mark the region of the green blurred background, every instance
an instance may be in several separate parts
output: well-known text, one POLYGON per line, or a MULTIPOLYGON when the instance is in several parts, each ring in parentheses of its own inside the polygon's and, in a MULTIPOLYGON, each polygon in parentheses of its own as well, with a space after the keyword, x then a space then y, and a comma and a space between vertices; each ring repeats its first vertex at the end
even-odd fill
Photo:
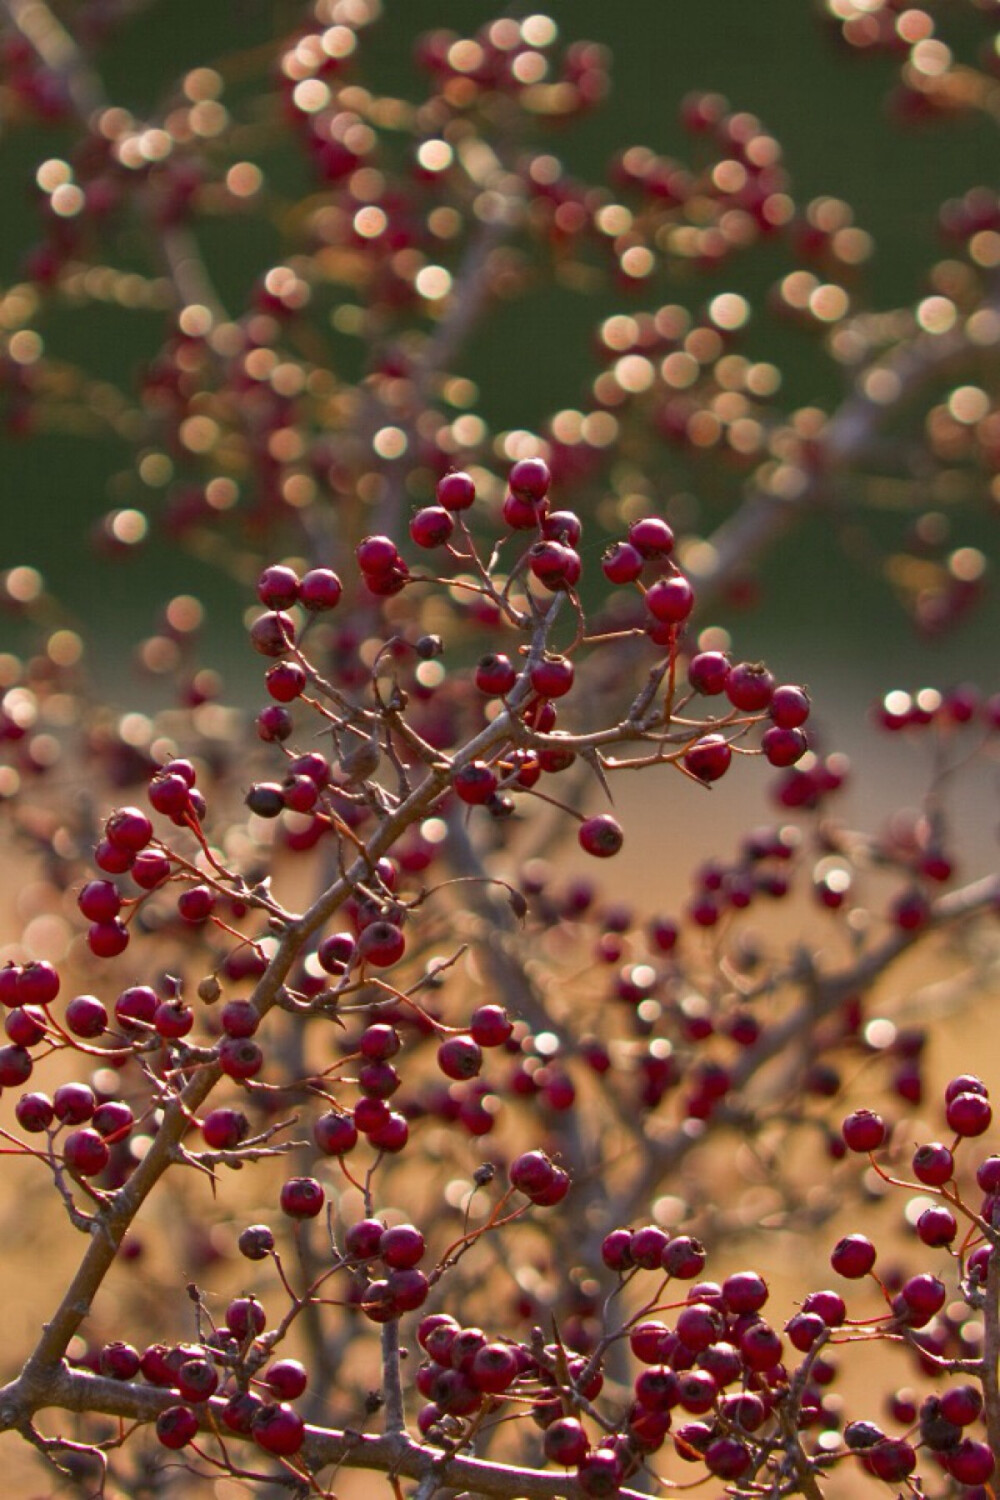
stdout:
MULTIPOLYGON (((756 112, 782 143, 797 203, 827 192, 847 199, 878 246, 862 283, 862 297, 878 308, 907 304, 925 288, 928 266, 942 254, 935 221, 940 202, 996 177, 996 129, 980 117, 904 131, 888 119, 884 99, 898 73, 898 60, 850 56, 808 0, 774 0, 751 6, 716 0, 686 5, 649 0, 611 7, 602 0, 555 0, 547 7, 565 41, 588 37, 606 43, 615 54, 612 95, 603 108, 553 136, 551 146, 577 175, 599 182, 613 151, 636 142, 687 160, 692 146, 678 124, 678 103, 690 88, 721 89, 736 107, 756 112)), ((174 592, 196 593, 208 607, 208 634, 224 658, 245 660, 239 620, 247 598, 208 567, 175 550, 160 537, 121 563, 92 558, 81 539, 112 503, 114 476, 129 468, 129 451, 111 440, 47 435, 19 440, 0 436, 0 480, 3 496, 0 567, 31 563, 99 645, 119 684, 122 652, 150 629, 158 606, 174 592)), ((864 690, 959 678, 990 670, 1000 613, 994 599, 942 641, 920 641, 877 575, 844 564, 819 521, 776 548, 764 570, 764 608, 735 627, 740 650, 762 656, 780 644, 786 674, 806 678, 849 661, 864 690)), ((592 330, 601 316, 646 305, 614 294, 589 298, 546 286, 524 302, 499 306, 477 333, 459 366, 480 385, 482 414, 493 428, 537 426, 542 414, 580 401, 591 364, 592 330)), ((160 0, 115 33, 100 63, 108 96, 142 116, 151 112, 184 70, 288 34, 303 14, 297 0, 160 0)), ((767 243, 708 277, 695 272, 650 294, 649 306, 675 299, 696 310, 707 296, 732 287, 750 296, 755 313, 741 347, 754 358, 774 360, 784 372, 783 404, 837 403, 841 378, 812 335, 771 321, 763 312, 764 292, 795 264, 786 245, 767 243)), ((124 385, 161 342, 162 316, 100 306, 41 319, 47 350, 124 385)), ((412 62, 413 38, 429 26, 452 26, 469 32, 498 13, 484 0, 387 0, 382 20, 365 34, 366 82, 391 92, 418 93, 423 84, 412 62)), ((0 142, 4 214, 0 277, 8 285, 38 233, 32 178, 39 161, 62 151, 69 135, 59 127, 10 130, 0 142)), ((222 294, 237 303, 279 244, 243 219, 236 234, 217 224, 204 237, 205 252, 222 294)), ((955 540, 994 553, 994 521, 985 507, 964 517, 955 540)), ((982 33, 969 6, 950 6, 948 40, 971 52, 982 33)))

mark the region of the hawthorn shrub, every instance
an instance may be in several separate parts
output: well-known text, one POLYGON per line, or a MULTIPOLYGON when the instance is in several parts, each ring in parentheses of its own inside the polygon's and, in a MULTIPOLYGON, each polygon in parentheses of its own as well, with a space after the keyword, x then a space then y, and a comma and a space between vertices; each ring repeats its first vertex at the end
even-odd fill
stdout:
MULTIPOLYGON (((359 1469, 375 1492, 405 1496, 637 1496, 701 1482, 732 1495, 990 1495, 1000 1437, 1000 1170, 988 1082, 970 1070, 924 1101, 927 1030, 891 1010, 895 976, 950 962, 973 993, 995 969, 1000 878, 959 878, 944 790, 975 756, 996 756, 1000 700, 967 684, 888 692, 876 715, 887 736, 927 744, 933 769, 925 808, 864 834, 835 814, 847 761, 812 737, 810 693, 716 625, 708 608, 748 589, 754 563, 791 526, 895 459, 907 495, 893 572, 921 630, 941 633, 977 601, 987 560, 920 504, 961 487, 985 507, 997 498, 1000 204, 982 187, 941 210, 951 248, 916 308, 873 312, 860 282, 871 239, 835 198, 800 204, 767 127, 712 93, 684 99, 691 165, 637 144, 615 159, 604 187, 573 180, 551 149, 551 131, 602 102, 611 59, 538 14, 420 40, 426 91, 412 103, 364 87, 365 50, 377 0, 315 0, 265 55, 193 69, 144 120, 104 96, 100 50, 131 6, 9 0, 3 44, 3 104, 12 126, 51 123, 69 144, 36 167, 42 237, 0 300, 6 426, 19 438, 82 418, 131 442, 143 503, 111 510, 93 540, 104 553, 173 541, 246 581, 247 657, 260 666, 258 701, 249 715, 198 656, 199 601, 175 597, 138 656, 171 700, 145 714, 97 700, 83 670, 84 645, 30 566, 8 568, 2 592, 30 646, 0 657, 0 783, 9 855, 51 894, 49 923, 30 923, 0 969, 5 1154, 18 1156, 28 1214, 57 1209, 58 1264, 77 1261, 28 1350, 6 1348, 0 1426, 35 1447, 55 1486, 86 1495, 242 1493, 330 1496, 359 1469), (620 291, 630 310, 603 319, 582 407, 491 435, 456 364, 479 316, 545 277, 620 291), (772 776, 776 818, 701 856, 683 912, 625 903, 602 862, 584 879, 559 864, 563 840, 594 861, 613 861, 630 835, 612 800, 623 771, 647 771, 657 799, 699 797, 720 778, 772 776), (790 260, 771 309, 810 328, 850 386, 836 410, 779 407, 780 372, 740 351, 749 309, 738 267, 779 245, 790 260), (163 314, 163 345, 128 393, 51 359, 36 324, 102 299, 163 314), (286 243, 238 310, 224 307, 198 243, 206 220, 278 224, 286 243), (827 1282, 772 1301, 769 1241, 733 1205, 751 1157, 775 1227, 829 1239, 827 1282), (729 497, 717 525, 642 478, 641 458, 729 497), (710 269, 731 277, 695 311, 656 299, 662 282, 710 269), (856 1406, 839 1389, 874 1347, 899 1376, 856 1406), (310 188, 289 208, 254 157, 293 152, 310 188), (911 1228, 882 1246, 868 1207, 887 1194, 911 1228), (343 375, 324 329, 364 351, 357 378, 343 375), (763 907, 789 911, 776 936, 750 926, 763 907)), ((957 60, 926 10, 844 1, 824 21, 851 48, 899 55, 896 115, 924 121, 995 107, 996 46, 987 39, 981 67, 957 60)))

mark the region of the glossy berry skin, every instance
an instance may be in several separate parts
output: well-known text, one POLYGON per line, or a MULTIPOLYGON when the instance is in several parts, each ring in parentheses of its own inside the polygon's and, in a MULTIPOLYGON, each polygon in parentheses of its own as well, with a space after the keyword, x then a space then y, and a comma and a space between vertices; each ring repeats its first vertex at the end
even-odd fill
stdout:
POLYGON ((198 1418, 189 1407, 182 1405, 174 1405, 161 1412, 156 1421, 156 1432, 159 1442, 168 1449, 177 1450, 184 1448, 197 1434, 199 1426, 198 1418))
POLYGON ((487 1343, 480 1348, 473 1357, 467 1373, 469 1381, 475 1390, 485 1394, 499 1394, 507 1390, 519 1374, 520 1368, 516 1355, 508 1346, 500 1343, 487 1343))
POLYGON ((319 568, 308 571, 302 578, 299 587, 299 602, 306 610, 317 613, 327 611, 336 607, 342 595, 342 583, 337 574, 327 568, 319 568))
POLYGON ((438 1066, 445 1076, 457 1080, 469 1079, 478 1075, 481 1069, 483 1060, 481 1048, 470 1036, 459 1036, 446 1039, 438 1048, 437 1057, 438 1066))
POLYGON ((642 574, 644 563, 643 555, 630 543, 620 541, 608 548, 602 559, 602 571, 609 582, 616 585, 623 585, 637 580, 642 574))
POLYGON ((995 1462, 992 1451, 986 1443, 967 1437, 961 1439, 958 1444, 943 1456, 944 1466, 950 1474, 962 1484, 968 1486, 986 1485, 994 1474, 995 1462))
POLYGON ((877 1257, 876 1249, 868 1238, 859 1234, 850 1234, 841 1238, 831 1254, 831 1266, 839 1274, 849 1279, 859 1279, 868 1274, 874 1265, 877 1257))
POLYGON ((348 1154, 356 1146, 358 1139, 358 1129, 350 1116, 331 1111, 319 1117, 315 1122, 313 1128, 313 1139, 318 1148, 326 1155, 341 1156, 348 1154))
POLYGON ((75 1174, 82 1177, 92 1177, 98 1175, 107 1164, 109 1157, 109 1149, 100 1134, 91 1128, 86 1127, 69 1133, 62 1145, 63 1158, 67 1167, 75 1174))
POLYGON ((543 1151, 533 1150, 521 1154, 512 1161, 509 1168, 509 1178, 512 1186, 532 1198, 543 1192, 550 1186, 556 1169, 549 1157, 543 1151))
POLYGON ((275 1405, 266 1404, 257 1411, 252 1423, 252 1436, 259 1446, 269 1453, 284 1457, 291 1456, 299 1451, 305 1439, 305 1424, 297 1412, 285 1403, 275 1405))
POLYGON ((344 1244, 347 1254, 354 1259, 367 1260, 378 1254, 382 1236, 386 1228, 379 1220, 367 1219, 357 1222, 347 1228, 344 1237, 344 1244))
POLYGON ((866 1452, 866 1463, 872 1473, 878 1478, 888 1483, 898 1483, 911 1474, 916 1466, 916 1455, 911 1445, 903 1439, 891 1439, 885 1438, 866 1452))
POLYGON ((39 1092, 34 1092, 21 1095, 15 1107, 15 1116, 21 1129, 29 1133, 40 1133, 48 1129, 55 1117, 54 1105, 47 1095, 39 1092))
POLYGON ((424 549, 434 549, 447 543, 454 530, 455 523, 450 511, 441 507, 426 507, 415 514, 410 520, 409 529, 411 538, 416 545, 424 549))
POLYGON ((292 1401, 302 1395, 308 1386, 308 1375, 304 1366, 297 1360, 288 1358, 279 1360, 270 1365, 264 1373, 264 1380, 273 1395, 280 1401, 292 1401))
POLYGON ((68 1083, 56 1088, 52 1102, 55 1115, 63 1124, 83 1124, 92 1118, 96 1104, 95 1096, 89 1086, 79 1083, 68 1083))
POLYGON ((208 1113, 202 1123, 202 1133, 206 1143, 210 1148, 220 1150, 234 1150, 249 1132, 249 1122, 242 1112, 232 1108, 220 1107, 208 1113))
POLYGON ((669 556, 674 546, 674 532, 666 521, 658 517, 650 516, 641 518, 630 525, 628 532, 628 543, 645 559, 657 559, 669 556))
POLYGON ((679 625, 689 617, 694 605, 694 590, 686 578, 679 574, 670 577, 659 579, 646 591, 645 598, 646 607, 655 620, 666 625, 679 625))
POLYGON ((260 1047, 252 1040, 241 1038, 226 1037, 219 1045, 218 1054, 219 1065, 226 1075, 237 1080, 251 1078, 261 1071, 264 1063, 264 1055, 260 1047))
POLYGON ((579 1463, 577 1469, 577 1479, 581 1492, 592 1500, 599 1500, 603 1497, 613 1496, 617 1493, 622 1476, 622 1465, 617 1455, 606 1449, 597 1449, 586 1455, 579 1463))
POLYGON ((348 933, 336 933, 329 936, 322 941, 317 952, 317 957, 320 964, 328 973, 336 975, 346 972, 350 965, 355 952, 355 939, 348 933))
POLYGON ((387 1267, 398 1270, 408 1269, 417 1265, 425 1253, 425 1244, 423 1235, 412 1225, 402 1224, 385 1229, 379 1239, 378 1252, 387 1267))
POLYGON ((572 662, 564 656, 545 657, 530 669, 529 679, 533 688, 543 699, 556 699, 566 695, 572 689, 575 674, 572 662))
POLYGON ((780 685, 775 688, 768 706, 769 715, 775 725, 785 729, 793 729, 801 727, 809 717, 811 705, 808 695, 803 688, 791 685, 780 685))
POLYGON ((720 1437, 712 1441, 705 1450, 704 1459, 706 1466, 713 1475, 730 1482, 737 1479, 750 1467, 751 1456, 744 1444, 731 1437, 720 1437))
POLYGON ((475 672, 475 682, 478 689, 489 696, 503 696, 511 691, 517 680, 517 671, 507 656, 500 654, 490 654, 481 658, 475 672))
POLYGON ((225 1323, 230 1332, 242 1341, 255 1336, 263 1331, 266 1323, 266 1314, 261 1304, 251 1297, 240 1297, 233 1300, 228 1304, 225 1315, 225 1323))
POLYGON ((740 663, 733 666, 728 674, 724 690, 733 707, 747 713, 761 712, 769 706, 775 687, 773 675, 760 663, 740 663))
POLYGON ((712 733, 702 737, 689 746, 682 757, 685 768, 700 781, 709 783, 720 779, 729 768, 732 758, 732 749, 723 735, 716 733, 712 733))
POLYGON ((177 1372, 177 1387, 183 1399, 195 1403, 207 1400, 213 1395, 219 1384, 219 1375, 213 1364, 208 1359, 196 1358, 185 1361, 177 1372))
POLYGON ((981 1135, 989 1128, 992 1118, 992 1109, 987 1099, 980 1094, 968 1092, 955 1095, 947 1104, 945 1114, 948 1125, 957 1135, 965 1137, 975 1137, 981 1135))
POLYGON ((402 957, 405 950, 405 939, 401 930, 393 924, 383 919, 372 923, 364 929, 358 941, 358 952, 365 961, 376 967, 388 967, 397 962, 402 957))
POLYGON ((787 728, 774 725, 765 731, 761 738, 761 747, 769 764, 778 768, 783 768, 796 764, 808 751, 808 742, 802 730, 797 728, 787 728))
POLYGON ((705 1249, 699 1240, 691 1236, 677 1236, 670 1240, 661 1255, 661 1268, 670 1276, 683 1280, 690 1280, 700 1275, 705 1265, 707 1257, 705 1249))
POLYGON ((396 545, 387 535, 370 535, 363 538, 355 549, 355 553, 358 564, 363 573, 369 575, 388 574, 399 564, 399 554, 396 545))
POLYGON ((439 505, 449 512, 457 512, 466 510, 474 504, 476 497, 475 483, 469 474, 462 471, 454 471, 442 477, 438 482, 436 488, 436 497, 439 505))
POLYGON ((739 1314, 758 1311, 768 1301, 768 1287, 763 1278, 756 1272, 748 1271, 734 1273, 727 1277, 722 1287, 722 1294, 727 1307, 731 1313, 739 1314))
POLYGON ((141 810, 133 807, 119 808, 109 816, 105 826, 105 835, 108 841, 116 847, 133 854, 144 848, 149 843, 153 832, 151 822, 141 810))
POLYGON ((541 458, 528 458, 520 460, 514 464, 508 477, 508 485, 513 495, 536 503, 542 501, 547 495, 551 481, 549 467, 541 458))
MULTIPOLYGON (((913 1175, 923 1184, 936 1187, 942 1186, 954 1176, 954 1158, 949 1148, 940 1143, 927 1143, 918 1147, 913 1156, 912 1165, 913 1175)), ((1000 1186, 1000 1176, 998 1176, 998 1186, 1000 1186)))
POLYGON ((299 577, 293 569, 282 565, 272 565, 265 569, 260 576, 257 583, 257 594, 261 603, 271 610, 280 610, 287 609, 297 601, 299 594, 299 577))
POLYGON ((941 1396, 941 1412, 945 1419, 960 1427, 965 1427, 976 1421, 983 1409, 984 1399, 979 1387, 971 1385, 962 1385, 943 1392, 941 1396))
POLYGON ((589 1443, 586 1432, 579 1420, 572 1417, 559 1417, 547 1427, 543 1439, 543 1447, 545 1456, 549 1461, 567 1468, 577 1465, 583 1460, 589 1449, 589 1443))
POLYGON ((280 1205, 283 1212, 293 1219, 307 1219, 316 1217, 322 1210, 325 1202, 325 1193, 318 1180, 308 1177, 294 1177, 283 1183, 280 1194, 280 1205))
POLYGON ((988 1089, 982 1079, 975 1075, 967 1074, 962 1074, 950 1080, 945 1089, 945 1104, 950 1103, 958 1094, 967 1093, 978 1094, 985 1098, 988 1097, 988 1089))
POLYGON ((121 895, 113 882, 105 880, 94 880, 87 883, 81 890, 77 898, 77 904, 83 916, 93 922, 111 922, 117 917, 122 905, 121 895))
POLYGON ((85 1039, 92 1039, 103 1034, 108 1025, 108 1014, 102 1002, 95 997, 81 994, 70 1001, 66 1008, 65 1017, 67 1029, 75 1035, 85 1039))
POLYGON ((251 1432, 254 1419, 264 1405, 263 1400, 252 1392, 248 1391, 233 1396, 222 1409, 222 1422, 230 1431, 247 1437, 251 1432))
POLYGON ((873 1151, 883 1144, 886 1134, 885 1125, 880 1116, 868 1109, 860 1109, 845 1118, 842 1125, 842 1134, 845 1143, 851 1151, 865 1153, 873 1151))
POLYGON ((485 762, 473 760, 462 767, 454 774, 452 784, 456 794, 460 800, 471 806, 482 806, 489 802, 497 788, 497 775, 485 762))
POLYGON ((137 1351, 131 1346, 122 1342, 113 1342, 104 1346, 100 1352, 99 1361, 101 1373, 113 1379, 132 1380, 140 1372, 140 1358, 137 1351))
POLYGON ((587 853, 598 858, 611 858, 620 851, 624 842, 624 835, 620 825, 610 814, 599 814, 582 822, 578 831, 578 840, 581 848, 587 853))
POLYGON ((481 1047, 500 1047, 509 1039, 513 1032, 513 1024, 502 1006, 491 1004, 487 1004, 477 1008, 471 1016, 469 1026, 470 1037, 481 1047))
POLYGON ((918 1217, 915 1227, 917 1235, 923 1244, 933 1248, 949 1245, 955 1238, 958 1228, 957 1221, 949 1209, 942 1205, 934 1205, 924 1210, 918 1217))
POLYGON ((731 665, 729 659, 724 653, 717 651, 703 651, 692 657, 688 666, 688 681, 693 690, 705 696, 716 696, 724 691, 731 665))

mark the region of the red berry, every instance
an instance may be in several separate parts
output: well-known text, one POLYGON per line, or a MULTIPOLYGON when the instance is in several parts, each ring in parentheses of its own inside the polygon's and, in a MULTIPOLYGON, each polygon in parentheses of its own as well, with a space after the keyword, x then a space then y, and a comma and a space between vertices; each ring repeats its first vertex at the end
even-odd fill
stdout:
POLYGON ((694 690, 703 695, 714 696, 724 691, 730 668, 729 658, 721 651, 703 651, 691 658, 688 667, 688 681, 694 690))
POLYGON ((299 602, 309 612, 321 612, 335 608, 342 594, 342 584, 339 576, 330 569, 318 568, 309 571, 302 577, 299 589, 299 602))
POLYGON ((328 1155, 343 1156, 350 1152, 357 1144, 358 1130, 351 1116, 332 1111, 319 1117, 313 1127, 313 1138, 319 1150, 328 1155))
POLYGON ((875 1264, 876 1256, 875 1247, 866 1236, 859 1234, 849 1234, 838 1241, 831 1255, 831 1266, 839 1274, 849 1279, 859 1279, 867 1274, 875 1264))
POLYGON ((476 500, 476 491, 474 482, 470 475, 461 471, 454 471, 442 477, 438 482, 436 488, 436 497, 440 506, 451 512, 462 511, 471 507, 476 500))
POLYGON ((609 858, 617 854, 623 846, 624 838, 623 830, 617 820, 608 814, 600 814, 585 820, 580 826, 578 832, 578 840, 582 849, 587 853, 598 858, 609 858))
POLYGON ((687 579, 679 574, 670 577, 658 579, 645 593, 645 604, 655 620, 667 625, 678 625, 687 619, 694 606, 694 591, 687 579))
POLYGON ((739 663, 731 668, 725 684, 725 693, 734 707, 744 712, 757 713, 767 708, 771 701, 775 686, 773 676, 762 663, 739 663))
POLYGON ((589 1450, 589 1443, 586 1432, 579 1420, 573 1417, 559 1417, 546 1428, 543 1440, 543 1447, 546 1459, 551 1462, 567 1468, 577 1465, 584 1459, 589 1450))
POLYGON ((572 662, 564 656, 545 657, 532 667, 529 673, 530 682, 535 691, 544 699, 557 699, 568 693, 572 687, 575 673, 572 662))
POLYGON ((264 1380, 273 1394, 281 1401, 295 1400, 304 1393, 308 1385, 308 1377, 305 1367, 297 1360, 288 1358, 275 1361, 264 1373, 264 1380))
POLYGON ((803 688, 791 685, 781 685, 774 689, 768 709, 769 715, 776 726, 786 729, 798 728, 805 723, 809 715, 811 705, 808 695, 803 688))
POLYGON ((280 565, 272 565, 264 570, 258 579, 257 586, 258 599, 270 610, 285 610, 296 602, 299 594, 299 578, 293 569, 280 565))
POLYGON ((445 1076, 457 1080, 466 1080, 477 1076, 481 1070, 483 1058, 481 1049, 471 1036, 459 1036, 446 1039, 438 1048, 437 1057, 438 1066, 445 1076))
POLYGON ((63 1157, 68 1169, 82 1177, 90 1177, 98 1175, 107 1164, 109 1157, 109 1150, 104 1140, 96 1130, 86 1127, 70 1133, 63 1143, 63 1157))
POLYGON ((108 841, 117 848, 133 855, 148 844, 152 836, 152 824, 142 811, 133 807, 126 807, 115 810, 109 817, 105 826, 105 834, 108 841))
POLYGON ((316 1179, 309 1177, 296 1177, 288 1180, 283 1184, 280 1194, 280 1205, 283 1212, 290 1217, 296 1219, 314 1218, 322 1211, 325 1201, 325 1191, 316 1179))
POLYGON ((643 556, 636 548, 628 542, 619 541, 608 548, 602 559, 602 570, 609 582, 618 585, 632 582, 640 578, 643 568, 643 556))
POLYGON ((414 514, 409 523, 409 531, 411 538, 416 545, 424 549, 432 549, 444 545, 450 538, 454 530, 455 523, 449 510, 441 507, 427 507, 414 514))
POLYGON ((93 880, 84 885, 77 898, 77 904, 83 916, 92 922, 111 922, 117 917, 122 905, 121 895, 113 882, 104 880, 93 880))
POLYGON ((305 1425, 303 1419, 288 1405, 283 1403, 278 1405, 264 1404, 256 1413, 252 1421, 252 1435, 257 1444, 270 1453, 285 1457, 293 1455, 299 1451, 305 1438, 305 1425))
POLYGON ((459 799, 469 805, 482 806, 489 802, 496 791, 498 783, 496 773, 483 761, 474 760, 461 767, 452 777, 452 785, 459 799))
POLYGON ((725 774, 731 764, 732 752, 730 745, 722 734, 712 733, 702 737, 687 747, 683 756, 683 763, 686 769, 699 780, 708 783, 719 779, 725 774))
POLYGON ((885 1141, 886 1129, 884 1122, 879 1115, 867 1109, 860 1109, 846 1117, 842 1124, 843 1139, 850 1150, 865 1153, 875 1150, 885 1141))
MULTIPOLYGON (((912 1161, 913 1173, 921 1183, 930 1186, 941 1186, 952 1179, 954 1168, 954 1161, 951 1151, 941 1143, 927 1143, 917 1148, 912 1161)), ((1000 1174, 996 1185, 1000 1188, 1000 1174)))
POLYGON ((946 1105, 946 1119, 949 1126, 957 1135, 964 1137, 974 1137, 982 1134, 989 1128, 992 1118, 992 1109, 987 1099, 980 1094, 971 1092, 957 1094, 946 1105))
POLYGON ((516 462, 511 469, 508 480, 509 488, 514 495, 535 502, 543 500, 548 492, 551 480, 550 472, 546 463, 541 458, 527 458, 516 462))
POLYGON ((405 939, 401 930, 391 922, 384 920, 377 920, 364 929, 358 941, 358 951, 361 957, 374 966, 387 968, 401 959, 405 950, 405 939))
POLYGON ((158 1415, 156 1422, 156 1432, 159 1442, 169 1449, 178 1450, 184 1447, 196 1436, 199 1426, 198 1418, 188 1406, 176 1405, 167 1408, 158 1415))
POLYGON ((628 541, 645 559, 654 559, 666 557, 672 552, 674 545, 674 532, 667 522, 658 517, 643 517, 630 525, 628 532, 628 541))
POLYGON ((775 767, 784 768, 793 765, 805 755, 808 749, 808 742, 802 730, 797 728, 786 728, 773 724, 761 737, 761 747, 768 762, 775 767))

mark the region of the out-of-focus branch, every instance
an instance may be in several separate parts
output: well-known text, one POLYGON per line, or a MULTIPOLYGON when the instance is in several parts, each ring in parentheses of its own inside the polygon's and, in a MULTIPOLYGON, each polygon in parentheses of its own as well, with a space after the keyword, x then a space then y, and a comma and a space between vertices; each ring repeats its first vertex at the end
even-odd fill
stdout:
MULTIPOLYGON (((928 926, 917 932, 893 931, 883 942, 846 967, 827 973, 812 972, 804 978, 793 970, 776 976, 767 989, 779 989, 784 984, 803 984, 806 998, 785 1018, 765 1030, 757 1043, 747 1050, 733 1069, 730 1092, 735 1096, 774 1058, 787 1054, 797 1041, 810 1033, 821 1020, 835 1012, 851 994, 863 993, 918 941, 925 939, 929 930, 946 931, 978 915, 995 910, 1000 899, 1000 876, 988 876, 942 897, 934 905, 928 926)), ((665 1177, 677 1168, 695 1145, 703 1142, 704 1136, 695 1138, 683 1129, 674 1129, 662 1140, 649 1143, 637 1174, 622 1192, 609 1220, 610 1225, 628 1224, 645 1211, 665 1177)))
POLYGON ((74 108, 85 120, 106 101, 100 80, 84 57, 75 40, 43 0, 3 0, 3 8, 12 23, 31 45, 45 66, 62 79, 74 108))
POLYGON ((828 420, 819 438, 815 462, 809 469, 784 464, 776 469, 766 483, 753 480, 739 508, 718 527, 690 564, 700 610, 713 603, 733 579, 753 567, 782 536, 828 500, 832 484, 841 476, 862 464, 875 448, 887 423, 924 385, 945 373, 950 366, 974 355, 980 355, 1000 343, 1000 292, 994 290, 979 310, 995 319, 991 338, 971 335, 968 319, 943 334, 918 333, 857 376, 854 389, 828 420), (875 386, 886 393, 886 399, 878 400, 866 391, 875 372, 880 376, 875 386))

